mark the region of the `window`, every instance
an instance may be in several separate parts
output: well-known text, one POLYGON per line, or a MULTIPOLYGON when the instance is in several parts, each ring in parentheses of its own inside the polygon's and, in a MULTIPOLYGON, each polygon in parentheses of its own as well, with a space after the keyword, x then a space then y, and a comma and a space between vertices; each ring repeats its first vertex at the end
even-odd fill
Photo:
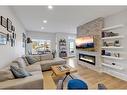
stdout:
POLYGON ((42 53, 50 52, 51 48, 51 41, 49 40, 43 40, 33 39, 32 42, 32 53, 35 54, 44 54, 42 53))
POLYGON ((74 43, 75 42, 71 41, 69 43, 69 51, 70 53, 74 53, 75 45, 74 47, 74 43))
POLYGON ((75 37, 71 36, 68 37, 69 47, 69 51, 70 55, 73 55, 75 52, 75 37))

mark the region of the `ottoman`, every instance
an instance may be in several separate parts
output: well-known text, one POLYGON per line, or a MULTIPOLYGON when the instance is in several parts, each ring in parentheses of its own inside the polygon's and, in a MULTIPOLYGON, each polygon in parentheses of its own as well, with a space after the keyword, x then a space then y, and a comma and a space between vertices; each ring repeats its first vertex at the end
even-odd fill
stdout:
POLYGON ((68 89, 81 90, 82 89, 83 90, 87 89, 86 90, 88 89, 87 83, 86 83, 83 81, 79 79, 73 79, 69 81, 68 84, 68 88, 67 86, 68 89))

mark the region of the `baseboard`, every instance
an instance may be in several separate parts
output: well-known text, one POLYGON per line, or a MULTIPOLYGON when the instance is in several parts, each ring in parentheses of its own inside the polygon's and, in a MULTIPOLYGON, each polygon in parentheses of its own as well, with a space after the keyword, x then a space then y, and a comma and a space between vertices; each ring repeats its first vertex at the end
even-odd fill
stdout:
POLYGON ((116 71, 107 70, 109 71, 104 70, 103 72, 102 70, 102 72, 110 75, 114 77, 118 78, 122 80, 127 81, 127 75, 116 71))
POLYGON ((78 64, 82 66, 95 71, 99 73, 101 73, 101 70, 99 68, 93 67, 86 65, 83 64, 79 62, 77 62, 78 64))

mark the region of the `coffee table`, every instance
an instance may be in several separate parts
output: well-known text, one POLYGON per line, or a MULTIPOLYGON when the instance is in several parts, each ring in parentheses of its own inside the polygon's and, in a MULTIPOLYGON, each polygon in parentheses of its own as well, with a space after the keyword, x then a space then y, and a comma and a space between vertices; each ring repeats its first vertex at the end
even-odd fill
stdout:
POLYGON ((77 71, 77 69, 72 67, 68 65, 66 65, 68 68, 66 70, 62 71, 59 69, 58 68, 64 65, 54 65, 56 66, 51 66, 52 72, 53 72, 52 75, 53 77, 55 74, 55 77, 61 77, 65 76, 62 82, 62 86, 63 88, 63 83, 68 76, 72 78, 72 79, 74 78, 70 75, 73 73, 76 73, 77 71))

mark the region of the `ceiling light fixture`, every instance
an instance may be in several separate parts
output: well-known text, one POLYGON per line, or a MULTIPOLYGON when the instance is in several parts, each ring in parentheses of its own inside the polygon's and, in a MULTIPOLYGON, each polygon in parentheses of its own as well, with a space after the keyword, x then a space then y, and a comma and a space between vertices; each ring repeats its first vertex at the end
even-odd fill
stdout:
POLYGON ((43 20, 43 23, 47 23, 47 20, 43 20))
POLYGON ((42 31, 44 28, 45 27, 41 27, 42 31))
POLYGON ((50 5, 49 4, 48 9, 52 10, 53 8, 54 7, 50 5))

